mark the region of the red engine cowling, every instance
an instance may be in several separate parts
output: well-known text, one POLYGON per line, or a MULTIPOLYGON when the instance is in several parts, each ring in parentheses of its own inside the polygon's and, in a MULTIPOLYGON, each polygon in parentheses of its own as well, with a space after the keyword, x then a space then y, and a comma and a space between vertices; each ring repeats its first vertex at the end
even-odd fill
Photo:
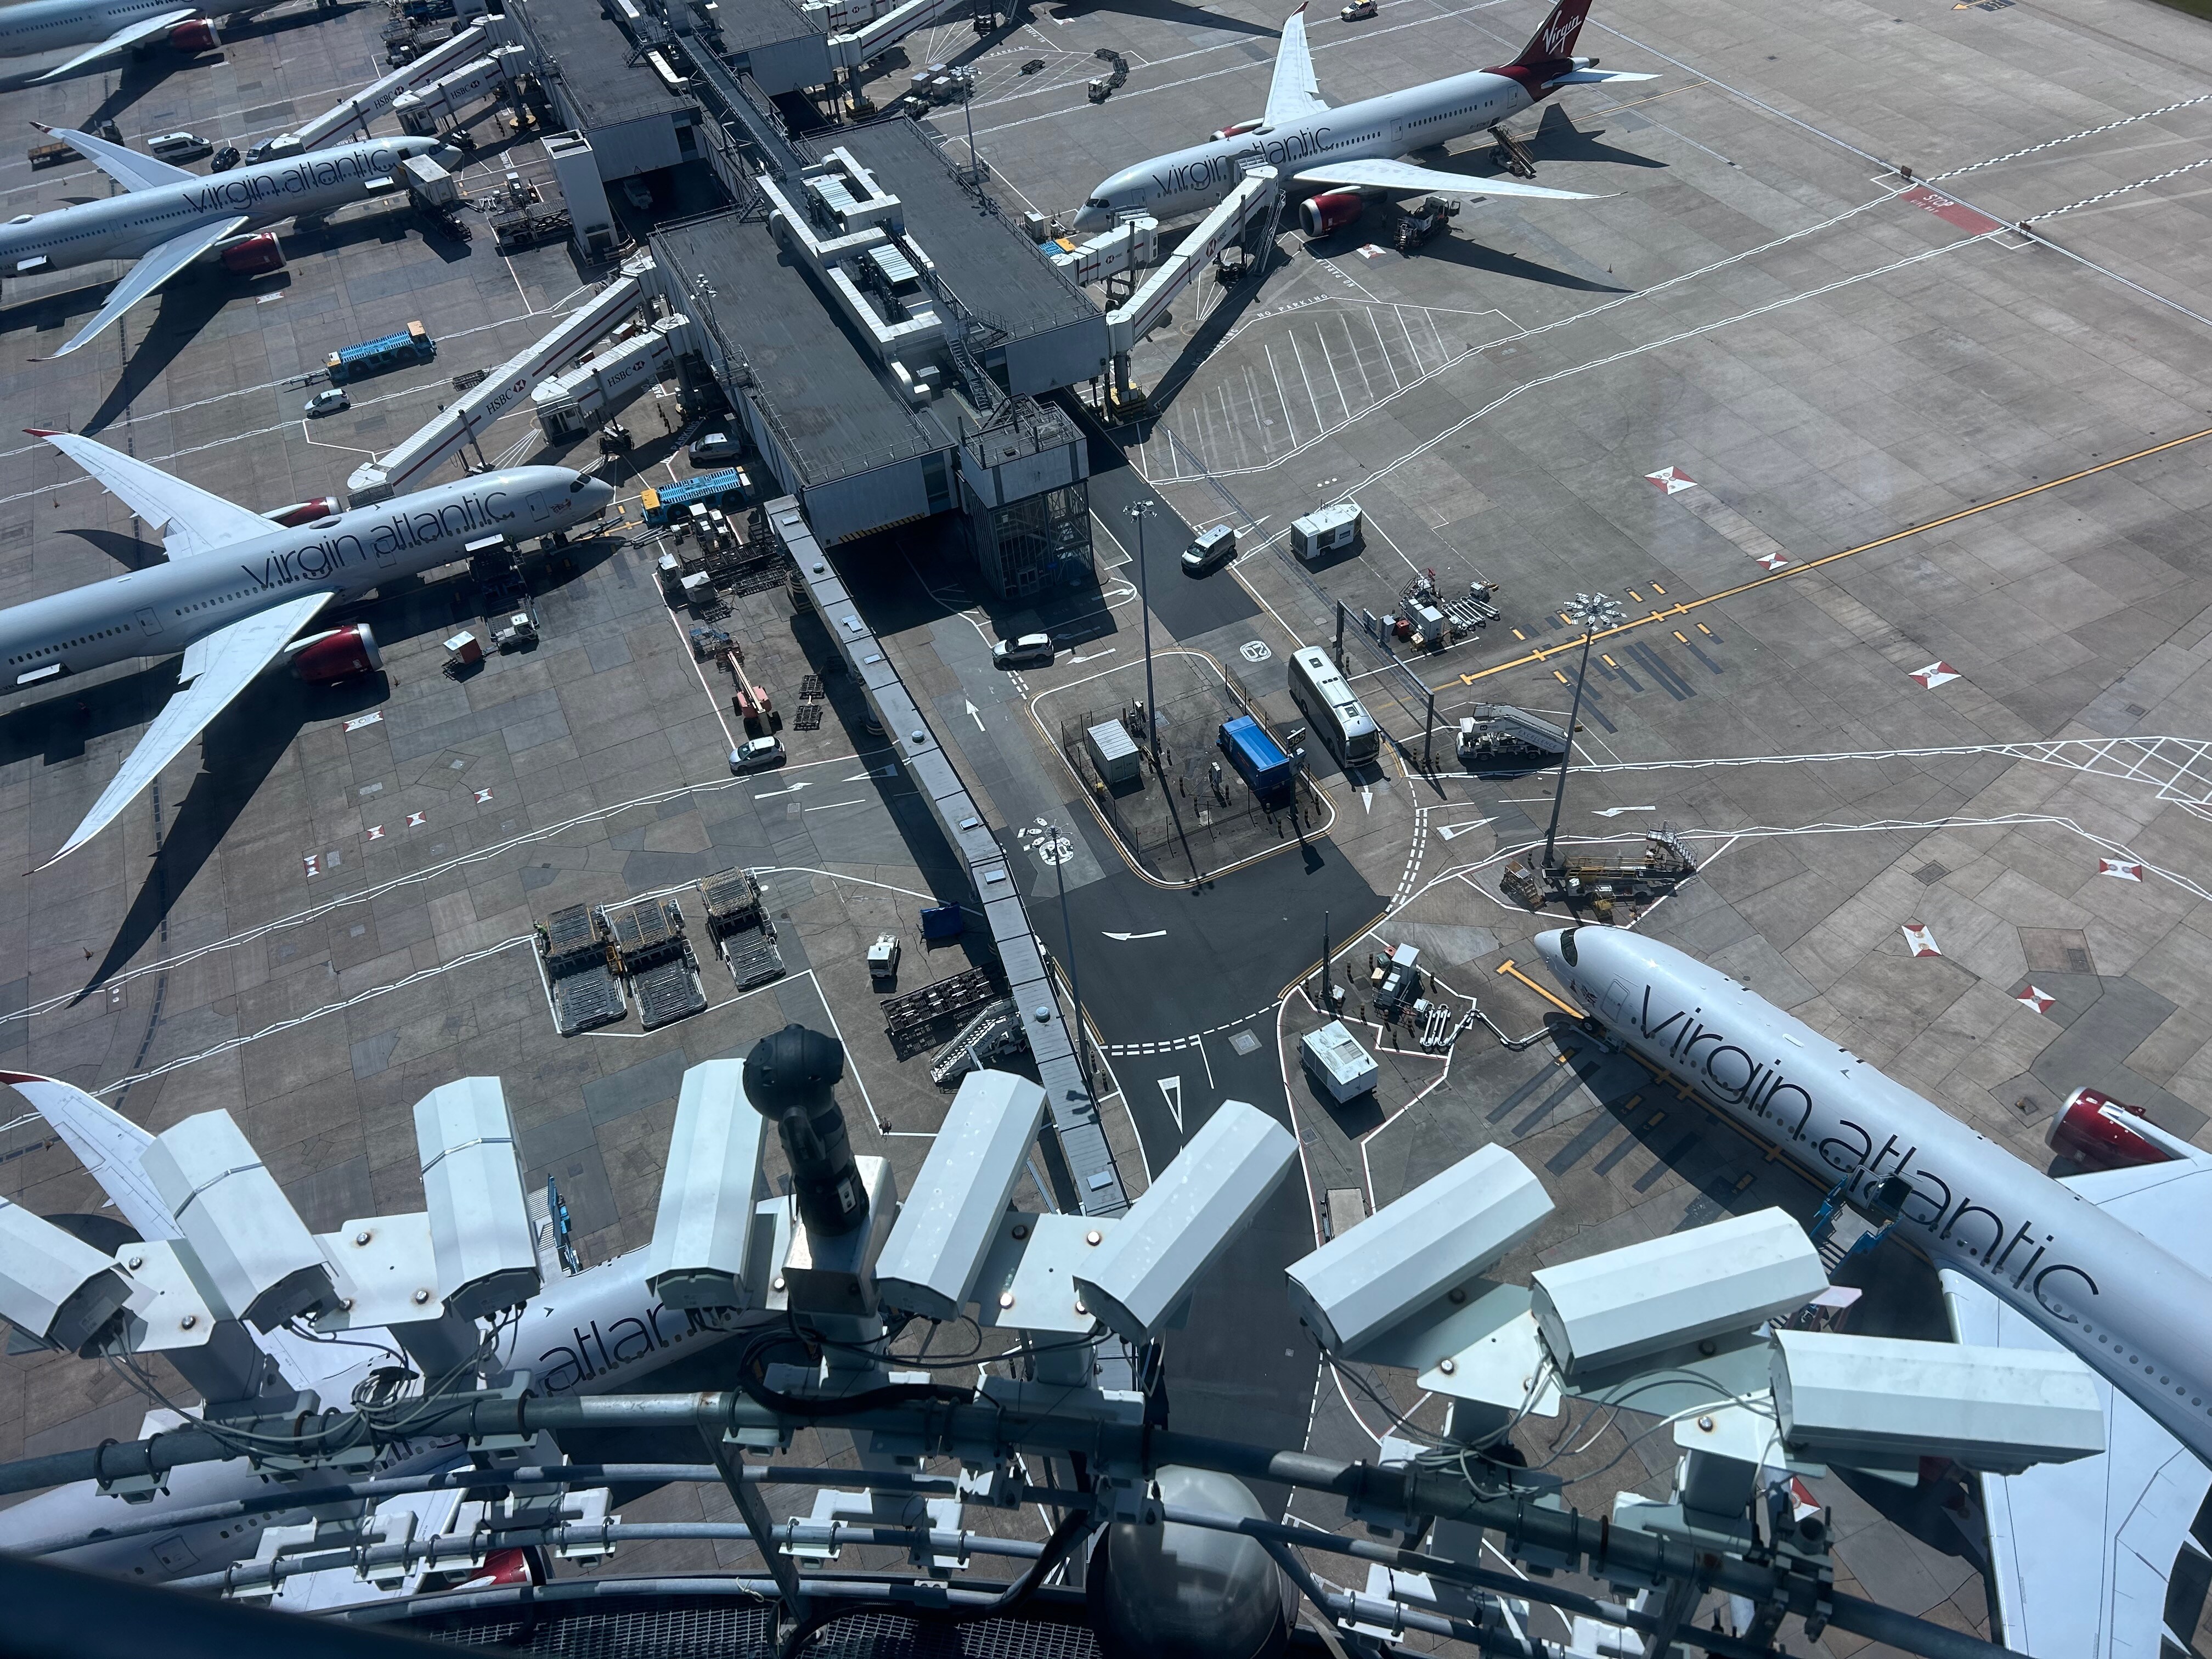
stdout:
POLYGON ((291 659, 292 671, 302 680, 319 684, 335 682, 382 668, 380 652, 369 626, 362 623, 315 635, 296 647, 291 659))
POLYGON ((344 509, 337 497, 323 496, 296 503, 264 513, 262 516, 278 525, 294 528, 317 520, 338 514, 344 509))
POLYGON ((1213 142, 1222 142, 1257 130, 1265 123, 1258 118, 1238 123, 1214 131, 1211 136, 1213 142))
POLYGON ((2172 1153, 2131 1127, 2127 1119, 2144 1117, 2143 1111, 2093 1090, 2085 1088, 2073 1091, 2053 1120, 2046 1139, 2053 1150, 2092 1170, 2134 1167, 2172 1160, 2172 1153))
POLYGON ((168 42, 173 48, 185 52, 197 52, 214 50, 221 44, 219 32, 214 21, 204 18, 193 18, 173 26, 168 33, 168 42))
POLYGON ((1300 204, 1300 217, 1306 235, 1314 238, 1322 237, 1358 220, 1364 210, 1364 200, 1357 191, 1328 193, 1310 198, 1300 204))
POLYGON ((284 268, 286 261, 276 234, 265 231, 242 237, 222 246, 220 256, 224 268, 234 274, 257 275, 284 268))

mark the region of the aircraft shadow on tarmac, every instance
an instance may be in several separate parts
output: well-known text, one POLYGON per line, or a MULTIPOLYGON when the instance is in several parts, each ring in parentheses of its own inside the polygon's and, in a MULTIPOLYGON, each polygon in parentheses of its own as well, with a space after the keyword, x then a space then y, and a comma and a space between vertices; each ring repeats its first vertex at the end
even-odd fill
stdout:
POLYGON ((1050 8, 1048 15, 1055 21, 1072 19, 1098 12, 1146 18, 1188 28, 1200 28, 1213 32, 1243 34, 1269 40, 1279 40, 1279 28, 1242 21, 1199 6, 1179 3, 1177 0, 1097 0, 1094 4, 1083 0, 1066 0, 1050 8))
POLYGON ((1127 447, 1137 447, 1148 439, 1153 427, 1260 295, 1267 275, 1274 263, 1275 246, 1270 241, 1252 259, 1247 273, 1229 287, 1228 292, 1157 382, 1150 398, 1151 413, 1140 422, 1127 447))
POLYGON ((60 532, 82 540, 110 556, 126 571, 137 571, 164 562, 166 555, 154 541, 142 535, 130 535, 102 530, 74 529, 60 532))
POLYGON ((1555 104, 1549 106, 1528 147, 1540 161, 1578 161, 1600 162, 1650 169, 1666 169, 1668 164, 1659 159, 1632 150, 1599 143, 1607 130, 1601 126, 1586 131, 1577 128, 1570 112, 1555 104))

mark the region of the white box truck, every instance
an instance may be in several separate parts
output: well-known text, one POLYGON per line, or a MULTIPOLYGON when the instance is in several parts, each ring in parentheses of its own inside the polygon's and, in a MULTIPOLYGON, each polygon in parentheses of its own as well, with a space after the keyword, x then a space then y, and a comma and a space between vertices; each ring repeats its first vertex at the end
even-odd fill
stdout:
POLYGON ((1293 521, 1291 526, 1291 546, 1300 559, 1309 562, 1328 553, 1354 546, 1359 539, 1362 511, 1357 502, 1346 500, 1293 521))

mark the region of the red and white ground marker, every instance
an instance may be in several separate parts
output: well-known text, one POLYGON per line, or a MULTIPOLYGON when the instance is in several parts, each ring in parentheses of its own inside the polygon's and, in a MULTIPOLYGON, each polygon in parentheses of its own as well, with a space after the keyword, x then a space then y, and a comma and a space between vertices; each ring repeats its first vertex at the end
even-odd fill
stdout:
POLYGON ((2055 998, 2030 983, 2014 995, 2016 1000, 2039 1014, 2046 1013, 2055 1003, 2055 998))
POLYGON ((1681 471, 1678 466, 1669 465, 1645 476, 1647 481, 1651 483, 1666 495, 1670 495, 1696 487, 1695 482, 1681 471))
POLYGON ((1901 931, 1911 954, 1916 957, 1939 957, 1942 954, 1929 931, 1924 924, 1916 921, 1904 924, 1901 931))
POLYGON ((319 855, 312 854, 303 856, 303 862, 306 876, 309 878, 313 878, 321 873, 319 855))
POLYGON ((1802 1480, 1793 1475, 1789 1482, 1793 1522, 1801 1522, 1808 1517, 1820 1513, 1822 1506, 1802 1480))
POLYGON ((1768 571, 1775 571, 1784 568, 1792 562, 1785 555, 1779 553, 1769 553, 1757 556, 1755 562, 1768 571))
POLYGON ((1386 251, 1378 245, 1370 243, 1360 246, 1357 251, 1363 258, 1370 260, 1382 257, 1386 251))
POLYGON ((423 811, 412 811, 408 814, 406 827, 411 829, 423 826, 427 821, 427 813, 423 811))
POLYGON ((477 804, 488 804, 493 800, 493 790, 489 787, 477 789, 474 793, 474 799, 477 804))
POLYGON ((1933 689, 1961 678, 1960 672, 1943 661, 1938 660, 1918 671, 1912 672, 1911 677, 1927 689, 1933 689))
POLYGON ((2132 882, 2141 883, 2145 878, 2145 866, 2139 862, 2100 859, 2099 862, 2099 873, 2132 882))
POLYGON ((385 837, 385 830, 381 824, 368 827, 366 832, 366 840, 372 842, 385 837))
POLYGON ((381 711, 374 711, 348 720, 343 725, 343 732, 349 733, 381 722, 383 718, 381 711))

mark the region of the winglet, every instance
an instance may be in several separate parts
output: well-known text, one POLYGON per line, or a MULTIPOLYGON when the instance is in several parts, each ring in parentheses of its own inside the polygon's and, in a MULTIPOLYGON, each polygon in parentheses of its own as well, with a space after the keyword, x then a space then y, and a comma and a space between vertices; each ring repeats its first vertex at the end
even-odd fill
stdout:
POLYGON ((26 434, 39 438, 48 438, 63 434, 62 429, 40 428, 27 428, 22 429, 26 434))

